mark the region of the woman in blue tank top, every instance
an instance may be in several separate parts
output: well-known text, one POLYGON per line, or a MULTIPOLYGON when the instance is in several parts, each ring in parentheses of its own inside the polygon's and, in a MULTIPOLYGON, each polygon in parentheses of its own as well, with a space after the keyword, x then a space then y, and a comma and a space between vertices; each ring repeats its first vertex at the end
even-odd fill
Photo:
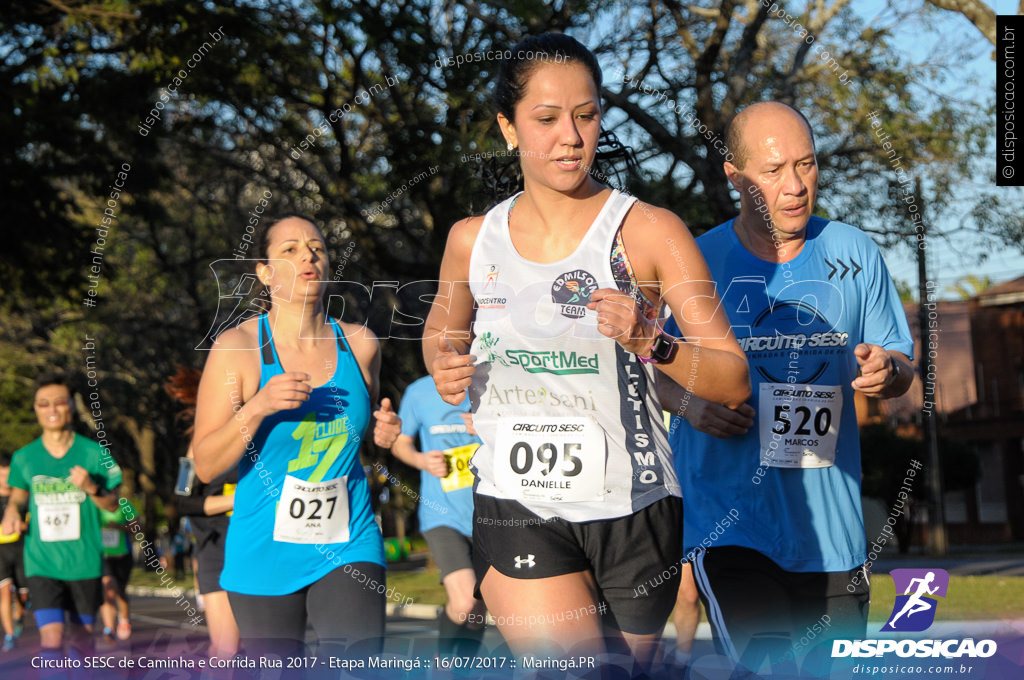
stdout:
MULTIPOLYGON (((378 340, 369 329, 327 318, 323 298, 330 269, 322 233, 308 217, 288 215, 272 221, 259 237, 256 273, 272 299, 269 311, 219 335, 212 348, 200 383, 195 426, 195 468, 200 480, 208 481, 237 465, 239 477, 233 515, 229 526, 221 585, 227 591, 247 652, 293 655, 301 651, 308 621, 316 631, 322 654, 363 656, 378 650, 384 630, 385 576, 382 538, 371 509, 368 485, 358 453, 370 422, 371 404, 376 400, 380 359, 378 340)), ((374 433, 378 445, 389 446, 398 435, 397 419, 386 399, 374 433)))

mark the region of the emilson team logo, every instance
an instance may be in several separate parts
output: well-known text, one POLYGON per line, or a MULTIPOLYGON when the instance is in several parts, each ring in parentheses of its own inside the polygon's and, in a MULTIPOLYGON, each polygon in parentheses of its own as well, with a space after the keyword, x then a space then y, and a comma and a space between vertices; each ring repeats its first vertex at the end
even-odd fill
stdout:
POLYGON ((582 318, 586 312, 586 306, 590 301, 591 294, 598 289, 597 279, 586 270, 574 270, 562 274, 555 279, 551 289, 552 301, 559 306, 559 311, 563 316, 575 319, 582 318))
POLYGON ((889 573, 893 578, 897 594, 892 613, 881 631, 920 632, 930 627, 934 621, 938 599, 946 596, 949 583, 949 574, 943 569, 894 569, 889 573))

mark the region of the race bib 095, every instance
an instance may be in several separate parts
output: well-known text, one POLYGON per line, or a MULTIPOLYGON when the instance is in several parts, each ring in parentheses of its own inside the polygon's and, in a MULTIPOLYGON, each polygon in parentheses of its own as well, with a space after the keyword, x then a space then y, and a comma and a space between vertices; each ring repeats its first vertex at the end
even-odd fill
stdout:
POLYGON ((550 502, 602 501, 604 497, 606 447, 603 428, 590 417, 540 417, 518 416, 499 418, 495 450, 496 486, 503 497, 515 500, 530 500, 550 502))

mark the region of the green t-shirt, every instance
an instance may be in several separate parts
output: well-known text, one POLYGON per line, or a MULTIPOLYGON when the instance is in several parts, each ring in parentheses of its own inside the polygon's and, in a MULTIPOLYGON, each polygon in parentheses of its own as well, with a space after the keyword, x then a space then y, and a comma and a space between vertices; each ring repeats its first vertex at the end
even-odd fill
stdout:
POLYGON ((139 516, 137 512, 127 499, 122 499, 117 509, 113 511, 109 511, 99 508, 100 518, 102 550, 104 557, 114 557, 126 555, 131 552, 129 534, 122 528, 129 524, 129 517, 134 518, 139 516))
POLYGON ((71 447, 62 458, 55 458, 45 449, 40 438, 15 452, 12 459, 9 480, 10 486, 29 491, 30 529, 25 541, 24 563, 27 576, 39 576, 68 581, 100 577, 102 573, 102 555, 99 510, 87 494, 69 481, 71 468, 78 465, 86 469, 94 482, 107 491, 121 484, 122 474, 119 466, 99 444, 76 434, 71 447))

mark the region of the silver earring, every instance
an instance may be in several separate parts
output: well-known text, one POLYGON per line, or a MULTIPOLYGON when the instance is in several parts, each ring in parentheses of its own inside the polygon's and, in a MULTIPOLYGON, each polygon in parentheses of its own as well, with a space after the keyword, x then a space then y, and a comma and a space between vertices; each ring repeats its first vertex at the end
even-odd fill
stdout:
POLYGON ((507 144, 507 150, 510 151, 514 150, 515 147, 511 141, 510 140, 507 144))

